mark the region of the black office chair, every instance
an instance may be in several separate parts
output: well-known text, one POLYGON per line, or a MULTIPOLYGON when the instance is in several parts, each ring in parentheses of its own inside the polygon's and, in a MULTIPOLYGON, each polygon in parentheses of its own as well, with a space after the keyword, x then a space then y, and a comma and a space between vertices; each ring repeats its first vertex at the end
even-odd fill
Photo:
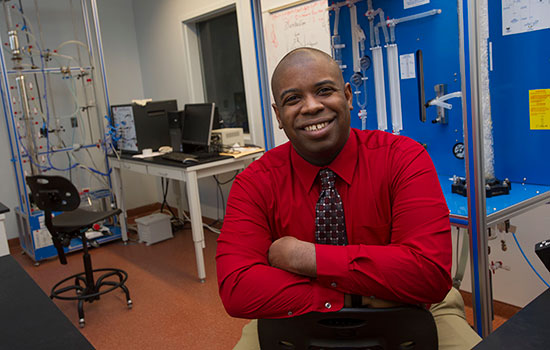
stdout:
POLYGON ((78 300, 78 307, 79 323, 81 327, 85 326, 83 307, 84 302, 92 302, 100 299, 100 296, 119 288, 125 293, 128 308, 133 308, 128 289, 125 285, 128 275, 124 270, 112 268, 93 269, 88 247, 89 240, 86 236, 86 232, 96 223, 101 222, 120 213, 121 209, 115 209, 98 212, 91 211, 79 208, 80 202, 80 197, 79 193, 73 184, 65 178, 58 176, 35 175, 26 178, 34 202, 44 213, 45 224, 52 237, 53 243, 57 251, 61 264, 67 264, 64 247, 68 247, 73 238, 79 238, 82 242, 84 272, 67 277, 55 285, 52 289, 50 297, 65 300, 78 300), (94 273, 102 273, 96 277, 98 281, 94 281, 94 273), (74 284, 62 285, 74 279, 74 284), (54 217, 51 212, 62 212, 54 217), (70 295, 73 290, 76 295, 70 295))
POLYGON ((293 349, 300 350, 342 349, 351 350, 438 350, 437 330, 432 314, 426 309, 415 306, 400 306, 391 308, 345 308, 337 312, 324 313, 314 312, 295 317, 280 319, 258 319, 258 330, 261 350, 289 350, 293 349))

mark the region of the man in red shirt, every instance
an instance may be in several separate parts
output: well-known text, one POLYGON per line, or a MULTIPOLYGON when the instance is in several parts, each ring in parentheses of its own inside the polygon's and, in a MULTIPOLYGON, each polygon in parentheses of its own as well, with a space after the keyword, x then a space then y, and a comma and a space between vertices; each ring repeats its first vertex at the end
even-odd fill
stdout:
MULTIPOLYGON (((451 240, 449 214, 432 161, 423 147, 411 139, 378 131, 358 131, 350 127, 350 111, 352 107, 352 92, 349 83, 344 82, 340 69, 332 58, 319 50, 302 48, 292 51, 283 58, 273 73, 272 86, 275 102, 273 106, 278 122, 290 141, 268 152, 239 175, 232 186, 216 257, 220 297, 230 316, 246 318, 279 318, 299 315, 313 311, 330 312, 339 310, 348 303, 350 294, 362 296, 363 303, 376 307, 398 303, 436 304, 433 309, 444 309, 459 320, 460 325, 437 321, 441 348, 456 343, 456 349, 470 349, 479 339, 467 324, 463 315, 463 302, 456 290, 451 291, 451 240), (325 169, 331 172, 340 212, 335 218, 344 232, 343 245, 319 244, 320 223, 318 201, 322 192, 318 174, 325 169), (464 334, 444 337, 450 327, 462 329, 464 334)), ((243 332, 243 337, 236 348, 259 349, 255 324, 251 323, 243 332)))

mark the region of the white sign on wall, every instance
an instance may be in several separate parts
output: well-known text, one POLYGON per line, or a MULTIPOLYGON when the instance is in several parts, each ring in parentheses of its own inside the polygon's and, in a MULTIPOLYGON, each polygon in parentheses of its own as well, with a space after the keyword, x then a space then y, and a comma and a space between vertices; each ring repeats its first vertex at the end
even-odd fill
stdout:
POLYGON ((550 28, 550 0, 502 0, 502 31, 503 35, 509 35, 550 28))
POLYGON ((415 57, 413 53, 409 53, 411 54, 406 54, 400 55, 400 63, 401 79, 411 79, 416 77, 415 70, 415 57))
POLYGON ((404 0, 404 8, 406 9, 422 5, 427 4, 431 1, 428 0, 404 0))

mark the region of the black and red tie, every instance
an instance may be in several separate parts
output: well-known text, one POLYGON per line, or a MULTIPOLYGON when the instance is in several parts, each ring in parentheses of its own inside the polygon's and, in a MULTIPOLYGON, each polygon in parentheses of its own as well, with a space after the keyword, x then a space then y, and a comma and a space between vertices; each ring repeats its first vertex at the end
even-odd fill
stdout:
POLYGON ((319 171, 319 177, 321 184, 321 188, 319 198, 316 207, 316 226, 315 235, 316 243, 331 245, 348 245, 345 222, 343 206, 341 198, 335 186, 336 174, 331 170, 326 168, 319 171))

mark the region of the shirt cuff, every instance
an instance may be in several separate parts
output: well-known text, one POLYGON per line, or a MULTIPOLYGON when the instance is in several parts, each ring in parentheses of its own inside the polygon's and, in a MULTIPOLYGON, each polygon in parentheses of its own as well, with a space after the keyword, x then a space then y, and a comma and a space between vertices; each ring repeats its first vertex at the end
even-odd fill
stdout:
POLYGON ((338 280, 339 280, 347 274, 349 269, 348 266, 347 250, 345 246, 326 245, 322 244, 315 244, 316 258, 317 280, 325 286, 337 287, 338 280))
POLYGON ((323 312, 333 312, 338 311, 342 309, 344 305, 344 293, 337 290, 335 288, 325 287, 318 283, 313 290, 313 299, 312 311, 323 312))

